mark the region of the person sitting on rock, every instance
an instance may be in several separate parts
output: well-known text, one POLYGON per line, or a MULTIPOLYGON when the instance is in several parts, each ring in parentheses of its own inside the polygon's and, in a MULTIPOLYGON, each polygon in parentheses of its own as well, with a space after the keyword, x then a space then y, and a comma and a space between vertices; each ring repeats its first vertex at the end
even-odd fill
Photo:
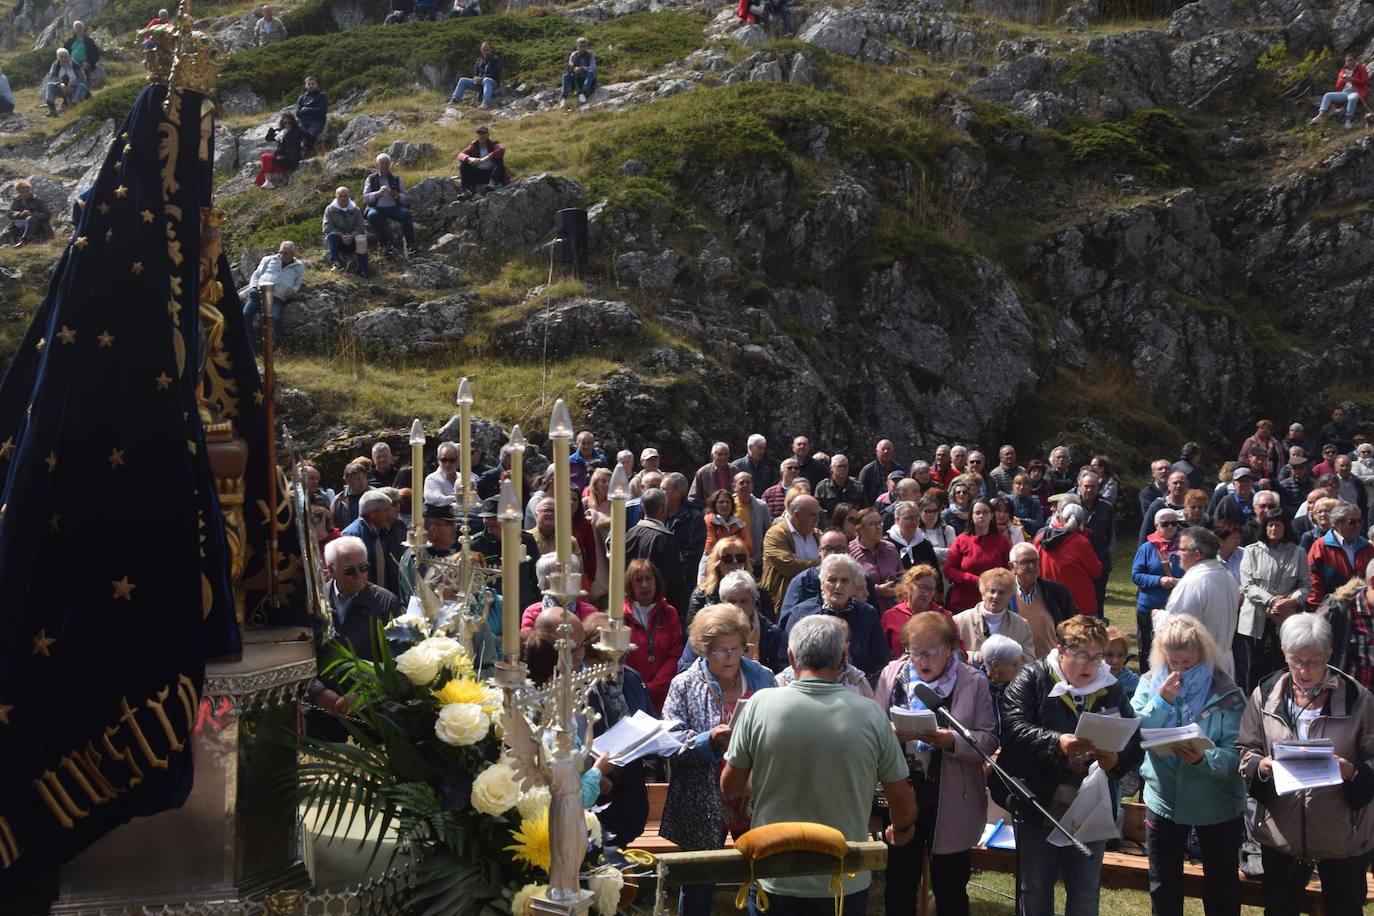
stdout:
POLYGON ((562 104, 566 106, 569 95, 577 94, 579 103, 585 103, 593 91, 596 78, 596 61, 594 53, 590 49, 590 40, 584 37, 579 37, 576 42, 576 47, 569 57, 566 70, 562 80, 562 104))
POLYGON ((405 22, 410 18, 414 11, 414 4, 413 0, 390 0, 390 10, 384 21, 384 24, 400 24, 405 22))
POLYGON ((14 105, 13 94, 7 78, 2 71, 0 73, 0 115, 8 114, 14 112, 14 105))
POLYGON ((260 286, 264 279, 272 283, 272 312, 271 317, 275 345, 279 347, 284 340, 284 305, 299 296, 302 287, 305 265, 296 257, 294 242, 288 240, 281 242, 277 253, 264 256, 249 280, 249 290, 243 312, 245 324, 251 326, 252 318, 262 309, 262 292, 260 286))
POLYGON ((1348 130, 1353 127, 1358 107, 1368 94, 1369 74, 1364 65, 1358 63, 1354 54, 1347 54, 1344 64, 1336 79, 1336 91, 1328 92, 1323 95, 1318 114, 1309 122, 1316 125, 1323 120, 1334 105, 1344 104, 1346 108, 1345 126, 1348 130))
POLYGON ((19 247, 26 242, 44 237, 51 233, 50 212, 46 204, 34 194, 31 182, 26 179, 20 179, 15 186, 15 196, 7 213, 12 222, 0 238, 4 243, 19 247))
POLYGON ((763 14, 763 0, 738 0, 737 9, 737 18, 740 23, 746 25, 755 24, 759 22, 763 14))
POLYGON ((66 48, 57 48, 56 57, 47 74, 44 86, 44 100, 47 106, 49 117, 58 116, 57 102, 61 101, 64 111, 69 107, 80 102, 90 95, 85 70, 72 60, 70 53, 66 48))
POLYGON ((155 27, 161 25, 169 24, 171 20, 170 12, 165 8, 161 8, 155 17, 148 22, 146 26, 139 30, 138 37, 144 50, 149 50, 155 47, 155 43, 150 36, 150 31, 155 27))
POLYGON ((86 32, 84 22, 77 20, 72 23, 73 34, 65 41, 63 47, 69 51, 72 60, 86 71, 88 82, 92 85, 96 85, 97 81, 96 73, 101 57, 101 51, 95 42, 86 32))
POLYGON ((256 43, 261 46, 285 39, 287 35, 287 29, 283 22, 275 17, 271 6, 263 6, 262 17, 257 20, 254 29, 254 35, 256 43))
POLYGON ((449 13, 449 18, 471 17, 481 15, 481 10, 479 0, 453 0, 452 8, 449 13))
POLYGON ((503 161, 505 149, 499 142, 491 139, 489 129, 485 126, 479 126, 476 130, 476 138, 458 155, 459 178, 462 189, 470 195, 479 184, 489 190, 497 186, 506 184, 509 180, 505 170, 503 161))
POLYGON ((366 219, 380 243, 390 252, 396 248, 386 224, 390 221, 398 221, 401 225, 407 254, 415 250, 415 237, 411 211, 405 206, 407 199, 400 176, 391 171, 391 160, 389 154, 381 153, 374 159, 378 169, 366 178, 364 189, 364 204, 366 208, 366 219))
POLYGON ((297 98, 295 116, 301 129, 305 134, 305 151, 309 154, 313 154, 316 145, 327 124, 328 97, 320 88, 317 79, 313 76, 306 76, 304 83, 304 92, 297 98))
POLYGON ((267 176, 274 174, 288 174, 297 168, 302 157, 307 134, 299 125, 294 114, 285 111, 280 117, 278 127, 269 129, 265 139, 269 142, 276 142, 277 146, 274 152, 261 154, 258 172, 254 181, 257 186, 272 189, 276 187, 267 176))
POLYGON ((480 92, 480 108, 487 109, 492 107, 494 93, 500 84, 501 74, 501 59, 494 52, 490 41, 482 43, 479 56, 473 64, 473 76, 460 78, 450 99, 450 104, 456 105, 461 103, 464 96, 468 91, 480 92))
POLYGON ((345 268, 342 256, 344 251, 354 252, 354 267, 362 277, 369 276, 367 249, 366 224, 362 210, 350 199, 350 190, 345 186, 336 187, 334 200, 326 207, 322 220, 327 252, 327 258, 334 272, 345 268))

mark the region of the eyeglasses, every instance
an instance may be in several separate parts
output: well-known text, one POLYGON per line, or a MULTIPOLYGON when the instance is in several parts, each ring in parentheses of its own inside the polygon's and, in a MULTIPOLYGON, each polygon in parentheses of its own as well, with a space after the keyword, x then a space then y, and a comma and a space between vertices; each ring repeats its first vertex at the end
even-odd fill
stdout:
POLYGON ((1290 668, 1307 671, 1324 669, 1327 663, 1324 659, 1320 660, 1316 659, 1300 659, 1292 657, 1286 657, 1287 664, 1290 668))
POLYGON ((1178 521, 1161 521, 1157 523, 1157 527, 1178 527, 1178 521))
POLYGON ((728 648, 719 648, 710 650, 709 655, 714 658, 718 659, 735 658, 741 657, 745 651, 745 647, 740 646, 728 648))
POLYGON ((352 576, 358 574, 365 574, 369 572, 371 568, 371 564, 367 562, 355 565, 346 565, 338 568, 338 572, 343 575, 348 576, 352 576))
POLYGON ((925 661, 933 661, 948 653, 948 648, 942 647, 937 649, 918 651, 909 650, 907 655, 914 660, 925 661))
POLYGON ((1100 665, 1105 658, 1105 653, 1090 654, 1074 650, 1068 650, 1067 656, 1082 664, 1100 665))
POLYGON ((750 557, 746 554, 739 554, 732 553, 721 555, 721 563, 740 564, 747 563, 750 557))

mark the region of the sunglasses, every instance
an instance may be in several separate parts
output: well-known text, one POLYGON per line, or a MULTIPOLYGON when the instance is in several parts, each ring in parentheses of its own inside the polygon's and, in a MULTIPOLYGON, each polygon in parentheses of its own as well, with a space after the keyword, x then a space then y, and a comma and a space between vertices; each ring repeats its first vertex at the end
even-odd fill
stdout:
POLYGON ((1175 521, 1162 521, 1158 523, 1158 527, 1178 527, 1179 522, 1175 521))
POLYGON ((343 566, 338 569, 339 573, 346 576, 352 576, 358 574, 365 574, 369 572, 371 568, 371 564, 366 562, 361 564, 343 566))
POLYGON ((739 554, 732 553, 721 555, 721 563, 743 564, 749 561, 749 556, 746 554, 739 554))

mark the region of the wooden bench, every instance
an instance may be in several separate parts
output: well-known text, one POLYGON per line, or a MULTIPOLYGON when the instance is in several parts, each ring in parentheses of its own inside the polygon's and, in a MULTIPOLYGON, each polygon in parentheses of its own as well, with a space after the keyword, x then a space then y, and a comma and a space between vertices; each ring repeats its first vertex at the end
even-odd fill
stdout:
MULTIPOLYGON (((1149 891, 1148 859, 1141 853, 1105 852, 1101 873, 1101 883, 1103 887, 1149 891)), ((675 844, 661 837, 659 832, 667 788, 665 783, 649 783, 648 788, 649 814, 644 832, 631 846, 657 855, 680 851, 675 844)), ((1013 851, 976 846, 972 850, 972 866, 976 870, 1010 873, 1014 872, 1015 856, 1013 851)), ((1145 808, 1142 803, 1124 803, 1123 837, 1144 847, 1146 835, 1144 822, 1145 808)), ((1200 864, 1184 862, 1184 893, 1186 897, 1201 898, 1204 890, 1203 870, 1200 864)), ((1241 901, 1244 905, 1264 907, 1261 881, 1241 876, 1241 901)), ((1304 904, 1305 911, 1319 916, 1322 912, 1319 881, 1315 875, 1307 887, 1304 904)), ((1367 901, 1374 900, 1374 877, 1367 876, 1367 901)), ((989 817, 994 819, 1004 813, 990 802, 989 817)), ((732 847, 732 840, 727 836, 724 847, 732 847)))

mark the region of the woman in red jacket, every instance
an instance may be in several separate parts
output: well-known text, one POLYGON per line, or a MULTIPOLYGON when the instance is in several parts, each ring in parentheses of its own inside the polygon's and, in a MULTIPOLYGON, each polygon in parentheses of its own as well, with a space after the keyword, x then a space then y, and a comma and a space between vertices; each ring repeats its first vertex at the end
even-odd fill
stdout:
POLYGON ((1366 98, 1368 91, 1369 74, 1364 65, 1358 63, 1355 55, 1350 54, 1345 57, 1344 65, 1336 80, 1335 91, 1324 93, 1318 114, 1310 122, 1316 124, 1321 122, 1334 105, 1344 104, 1346 108, 1345 128, 1349 129, 1353 127, 1360 102, 1366 98))
POLYGON ((1008 566, 1011 542, 996 530, 990 502, 979 499, 972 504, 966 529, 952 544, 945 560, 944 571, 947 584, 946 607, 954 613, 973 607, 981 598, 978 586, 978 578, 985 570, 1008 566))
POLYGON ((1035 540, 1040 559, 1042 577, 1063 584, 1069 591, 1081 614, 1100 616, 1096 593, 1095 580, 1102 575, 1102 565, 1094 550, 1090 539, 1080 530, 1086 517, 1086 512, 1080 504, 1063 501, 1047 526, 1035 540))
POLYGON ((666 587, 664 578, 652 561, 641 558, 629 561, 625 574, 629 594, 624 605, 625 622, 629 627, 634 648, 624 662, 641 676, 650 694, 656 713, 661 711, 685 644, 678 611, 665 598, 666 587))

